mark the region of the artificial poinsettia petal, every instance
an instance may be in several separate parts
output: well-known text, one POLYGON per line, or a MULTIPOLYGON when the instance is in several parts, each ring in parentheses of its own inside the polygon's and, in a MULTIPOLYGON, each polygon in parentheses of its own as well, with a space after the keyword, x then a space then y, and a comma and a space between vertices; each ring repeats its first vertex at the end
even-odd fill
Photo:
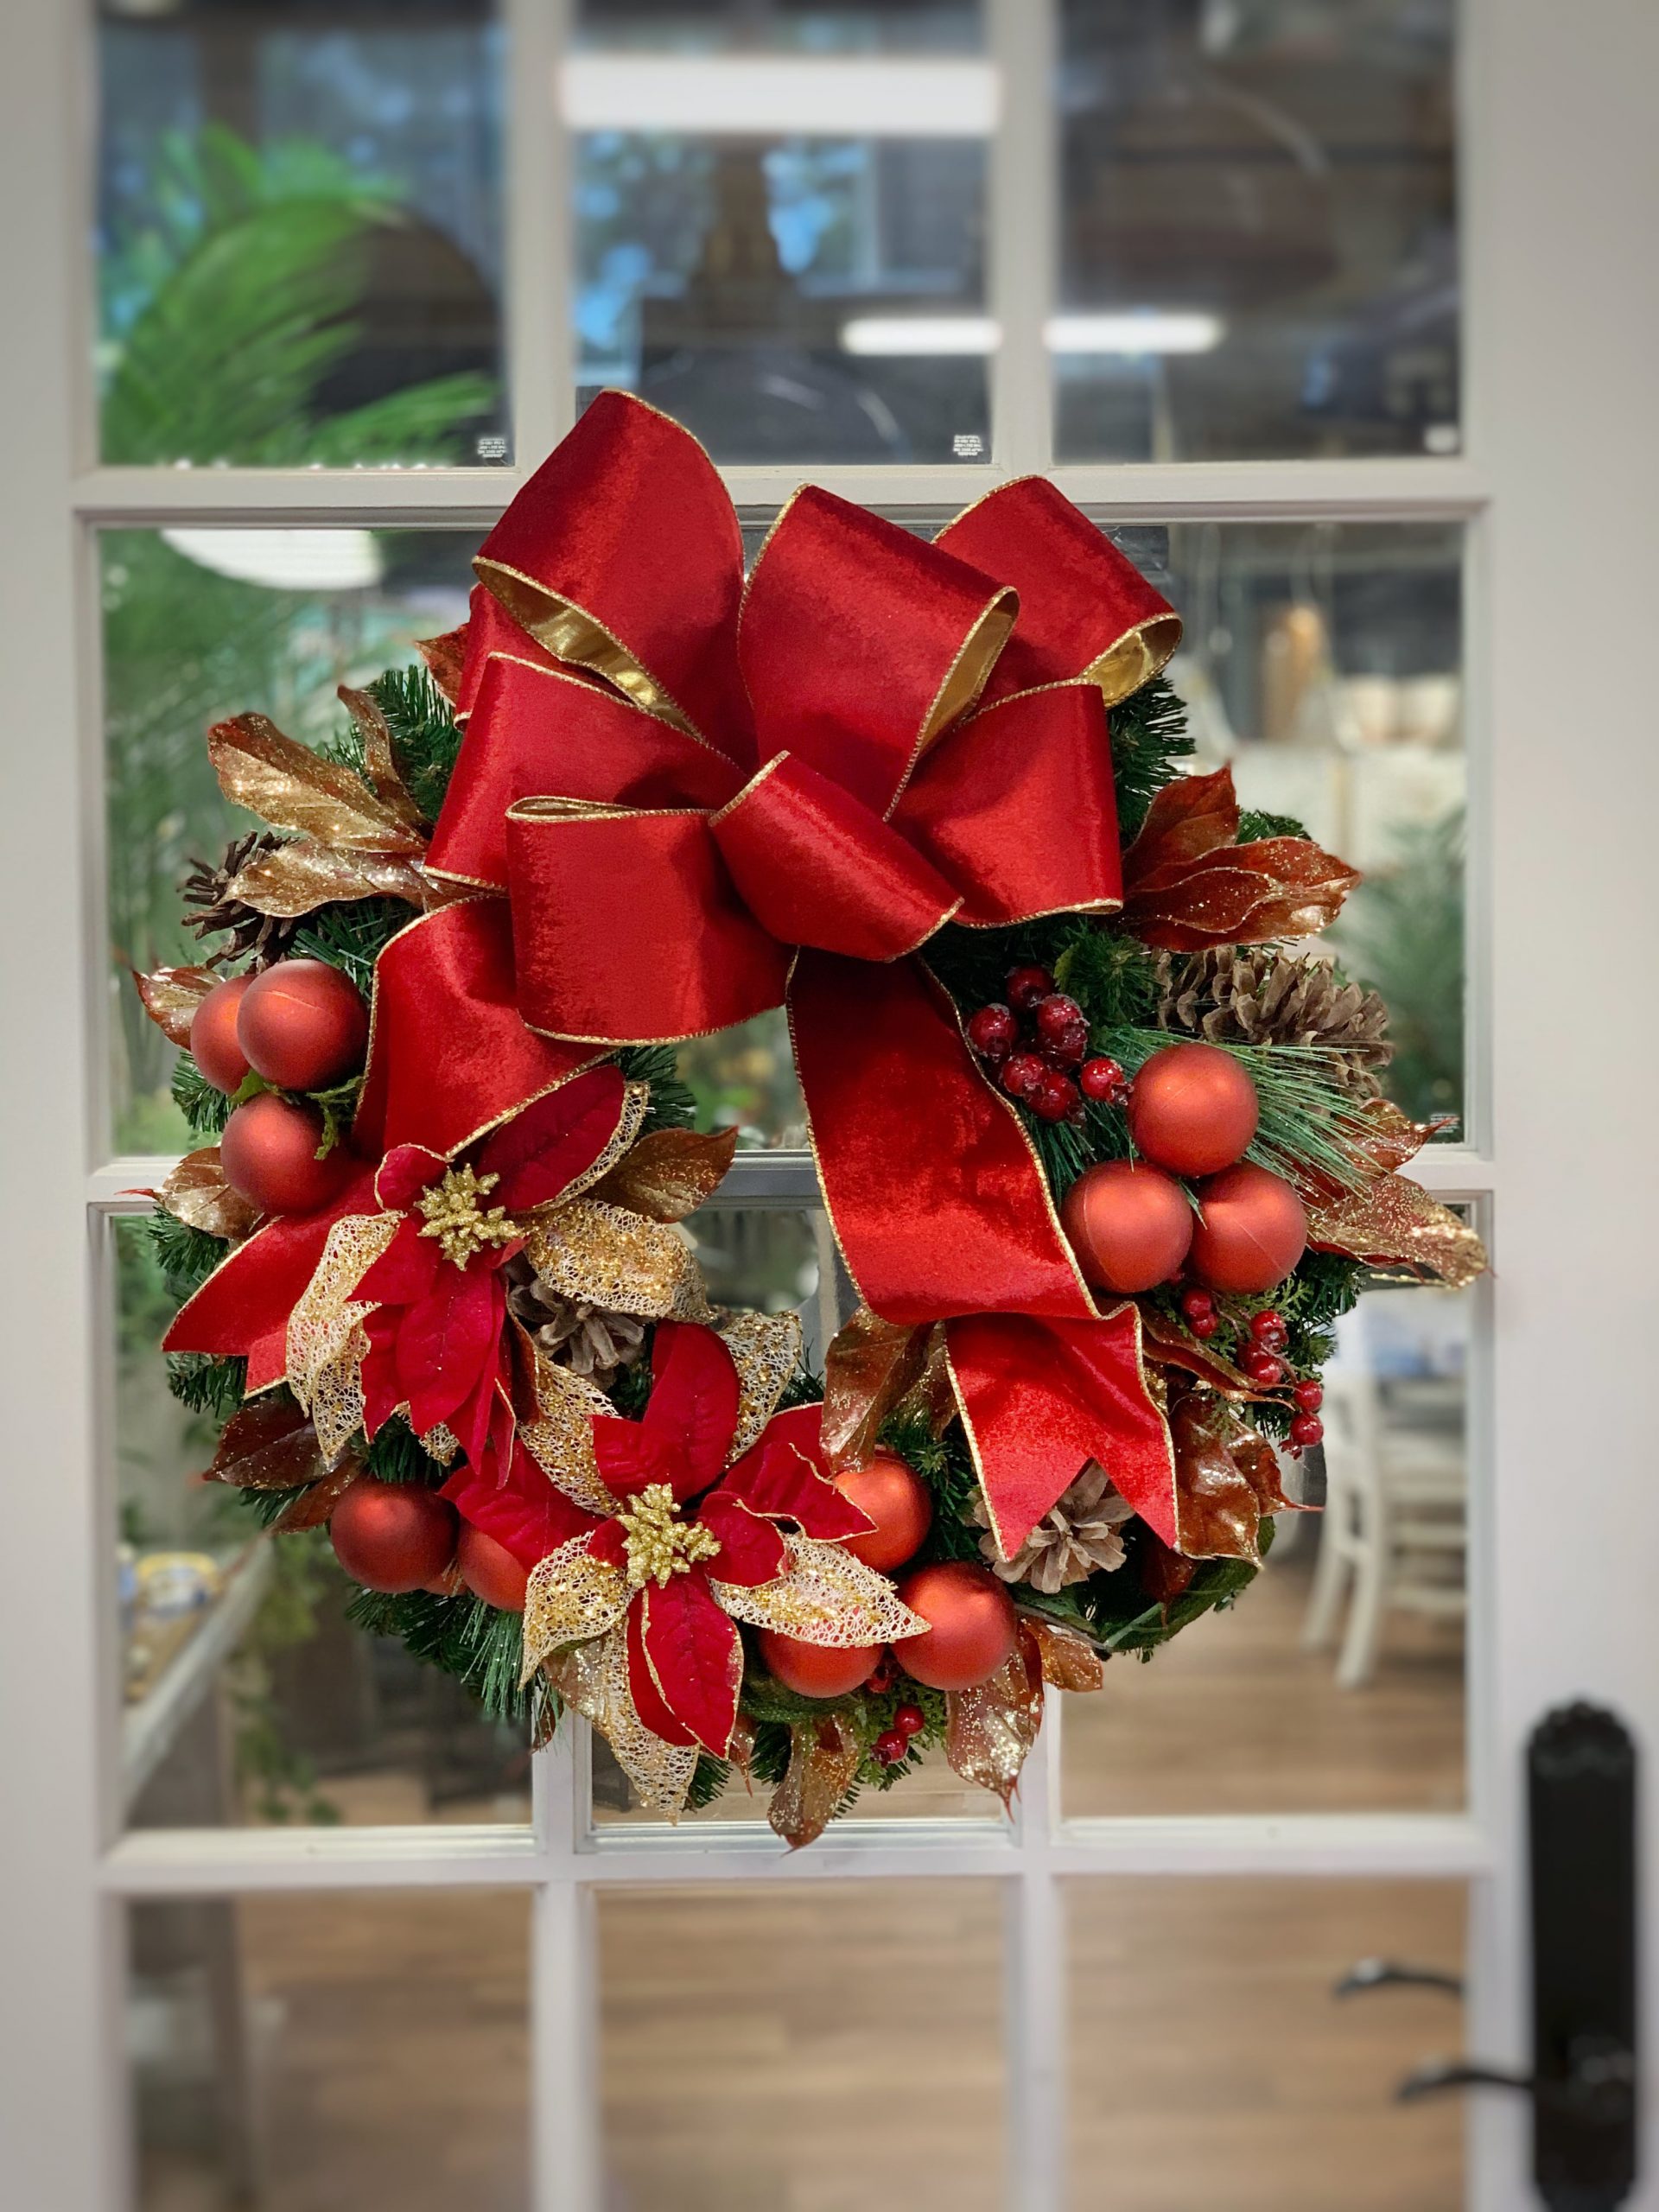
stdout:
MULTIPOLYGON (((500 1179, 490 1198, 512 1212, 526 1211, 561 1197, 605 1160, 630 1103, 629 1087, 613 1060, 587 1071, 527 1106, 489 1137, 478 1159, 480 1175, 493 1174, 500 1179)), ((645 1107, 641 1092, 633 1117, 636 1123, 645 1107)))
POLYGON ((627 1563, 626 1532, 620 1520, 613 1516, 604 1521, 594 1533, 590 1543, 591 1556, 625 1573, 627 1563))
POLYGON ((372 1440, 404 1401, 406 1393, 398 1373, 396 1346, 400 1316, 394 1309, 380 1308, 365 1317, 362 1325, 369 1345, 359 1364, 359 1376, 364 1406, 365 1434, 372 1440))
MULTIPOLYGON (((709 1751, 723 1758, 729 1745, 742 1677, 742 1646, 735 1625, 715 1602, 705 1574, 695 1568, 689 1573, 672 1576, 665 1586, 646 1585, 629 1618, 639 1618, 639 1649, 652 1684, 675 1718, 709 1751)), ((638 1670, 632 1673, 637 1703, 640 1699, 638 1670)))
POLYGON ((399 1378, 410 1404, 411 1424, 418 1434, 447 1420, 468 1397, 495 1351, 500 1328, 497 1301, 499 1278, 485 1270, 446 1268, 431 1295, 403 1312, 397 1332, 397 1358, 399 1378))
POLYGON ((827 1474, 819 1427, 822 1408, 812 1404, 775 1415, 756 1446, 735 1463, 721 1485, 721 1493, 740 1499, 753 1513, 793 1521, 810 1537, 831 1540, 870 1534, 874 1526, 867 1515, 837 1491, 827 1474))
MULTIPOLYGON (((502 1544, 527 1571, 593 1530, 593 1521, 559 1491, 525 1452, 516 1452, 504 1480, 497 1455, 488 1452, 480 1465, 464 1465, 443 1484, 441 1494, 455 1506, 462 1519, 502 1544)), ((584 1614, 572 1634, 595 1634, 609 1622, 584 1614)))
POLYGON ((675 1715, 653 1674, 644 1648, 644 1608, 642 1597, 629 1605, 625 1626, 628 1685, 634 1712, 641 1726, 670 1745, 695 1748, 699 1741, 694 1732, 675 1715))
POLYGON ((594 1456, 600 1479, 613 1498, 623 1501, 651 1484, 669 1481, 671 1468, 669 1452, 672 1439, 660 1439, 641 1423, 596 1414, 590 1415, 594 1456))
POLYGON ((683 1501, 715 1483, 721 1472, 738 1422, 741 1390, 738 1371, 729 1351, 715 1332, 700 1325, 665 1321, 657 1330, 652 1348, 652 1389, 640 1427, 657 1449, 677 1500, 683 1501))
POLYGON ((429 1298, 439 1287, 442 1271, 452 1266, 444 1257, 436 1241, 422 1236, 423 1223, 414 1216, 404 1217, 387 1249, 365 1272, 353 1290, 356 1299, 389 1306, 414 1306, 429 1298))
POLYGON ((791 1540, 787 1571, 768 1583, 753 1588, 719 1580, 718 1559, 714 1562, 715 1592, 721 1605, 734 1618, 814 1643, 839 1648, 889 1642, 926 1632, 927 1624, 899 1601, 893 1581, 835 1544, 798 1536, 791 1540))
POLYGON ((384 1209, 402 1211, 411 1208, 418 1193, 442 1177, 448 1164, 442 1157, 423 1146, 402 1143, 387 1151, 375 1175, 375 1196, 384 1209))
POLYGON ((751 1587, 775 1579, 787 1565, 788 1551, 784 1538, 771 1521, 762 1518, 723 1488, 709 1495, 696 1510, 698 1522, 720 1542, 717 1572, 721 1581, 751 1587))

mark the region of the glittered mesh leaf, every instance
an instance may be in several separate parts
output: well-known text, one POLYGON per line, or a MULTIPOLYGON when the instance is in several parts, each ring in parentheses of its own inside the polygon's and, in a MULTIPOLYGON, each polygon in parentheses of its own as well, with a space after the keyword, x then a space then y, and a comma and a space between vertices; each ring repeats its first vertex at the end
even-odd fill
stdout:
POLYGON ((416 855, 423 849, 423 838, 386 806, 356 773, 285 736, 265 715, 249 712, 217 725, 208 734, 207 750, 225 797, 252 811, 273 827, 296 832, 333 847, 359 852, 416 855))
POLYGON ((834 1543, 798 1535, 790 1541, 790 1569, 773 1581, 752 1588, 713 1581, 717 1601, 734 1618, 823 1646, 842 1648, 888 1642, 923 1632, 928 1625, 900 1602, 892 1582, 834 1543))
POLYGON ((601 1516, 615 1512, 617 1501, 601 1479, 595 1458, 592 1423, 595 1417, 613 1418, 616 1412, 609 1399, 593 1383, 551 1361, 537 1350, 534 1363, 537 1416, 519 1422, 519 1440, 560 1491, 577 1504, 601 1516))
POLYGON ((1466 1287, 1487 1270, 1488 1258, 1480 1238, 1463 1219, 1413 1181, 1396 1174, 1385 1174, 1328 1204, 1308 1208, 1308 1239, 1313 1249, 1338 1253, 1375 1267, 1402 1266, 1455 1287, 1466 1287))
POLYGON ((546 1675, 567 1703, 603 1734, 644 1805, 676 1821, 690 1789, 699 1754, 696 1742, 686 1745, 671 1745, 643 1726, 634 1704, 629 1681, 626 1638, 620 1626, 598 1641, 580 1647, 547 1666, 546 1675))
POLYGON ((602 1636, 621 1619, 632 1595, 625 1573, 614 1565, 589 1556, 589 1535, 573 1537, 537 1564, 529 1575, 524 1619, 524 1678, 526 1681, 543 1661, 559 1648, 602 1636))
POLYGON ((145 976, 133 971, 133 980, 146 1013, 172 1043, 188 1049, 194 1015, 204 998, 223 979, 204 966, 165 967, 145 976))
POLYGON ((680 1221, 706 1202, 718 1188, 731 1164, 738 1134, 736 1127, 711 1135, 678 1128, 657 1129, 639 1140, 607 1174, 595 1194, 608 1202, 661 1223, 680 1221))
POLYGON ((326 1458, 332 1464, 363 1421, 365 1407, 359 1368, 369 1345, 361 1325, 375 1306, 352 1295, 369 1268, 386 1252, 397 1235, 403 1217, 393 1211, 372 1215, 349 1215, 331 1225, 321 1259, 306 1288, 290 1312, 287 1328, 286 1369, 290 1389, 311 1414, 326 1458))
POLYGON ((690 1246, 677 1230, 587 1196, 535 1221, 524 1247, 537 1275, 563 1296, 581 1299, 602 1308, 652 1318, 706 1319, 709 1310, 699 1270, 690 1246))
POLYGON ((803 1338, 799 1316, 791 1312, 774 1316, 748 1310, 733 1314, 721 1322, 719 1332, 737 1369, 741 1390, 736 1428, 726 1456, 728 1465, 741 1457, 760 1439, 802 1356, 803 1338))
POLYGON ((156 1195, 162 1209, 188 1225, 232 1242, 246 1237, 258 1217, 255 1206, 226 1182, 217 1145, 193 1152, 175 1165, 156 1195))

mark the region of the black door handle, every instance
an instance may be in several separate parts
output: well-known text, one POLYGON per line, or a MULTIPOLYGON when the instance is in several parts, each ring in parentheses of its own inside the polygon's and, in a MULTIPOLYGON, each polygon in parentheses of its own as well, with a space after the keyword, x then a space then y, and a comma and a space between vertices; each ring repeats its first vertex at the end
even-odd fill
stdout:
POLYGON ((1496 2088, 1531 2097, 1540 2112, 1564 2117, 1593 2129, 1620 2129, 1633 2119, 1635 2107, 1635 2054, 1610 2039, 1586 2038, 1573 2054, 1568 2072, 1561 2078, 1529 2075, 1471 2060, 1429 2060, 1401 2081, 1395 2093, 1399 2102, 1411 2102, 1436 2094, 1470 2088, 1496 2088))
POLYGON ((1464 1993, 1463 1978, 1446 1970, 1374 1957, 1357 1961, 1333 1986, 1333 1996, 1342 1999, 1389 1986, 1412 1986, 1433 1989, 1458 1999, 1464 1993))

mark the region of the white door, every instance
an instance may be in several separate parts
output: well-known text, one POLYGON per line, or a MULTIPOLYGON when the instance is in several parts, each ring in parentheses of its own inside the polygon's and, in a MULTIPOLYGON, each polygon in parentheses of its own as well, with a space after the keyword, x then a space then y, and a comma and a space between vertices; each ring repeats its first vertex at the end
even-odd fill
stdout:
MULTIPOLYGON (((1658 789, 1651 692, 1659 16, 1637 0, 957 0, 806 8, 553 0, 238 9, 191 0, 9 0, 0 28, 7 789, 0 821, 5 989, 7 1583, 0 1624, 4 2196, 22 2212, 178 2212, 184 2205, 766 2206, 1519 2206, 1532 2202, 1525 2100, 1392 2106, 1393 2082, 1437 2049, 1522 2069, 1529 2060, 1523 1748, 1547 1708, 1586 1696, 1659 1733, 1648 1370, 1654 1187, 1645 933, 1658 789), (1247 804, 1300 816, 1372 873, 1346 956, 1401 1000, 1404 1094, 1464 1118, 1427 1172, 1478 1217, 1497 1272, 1475 1294, 1376 1292, 1344 1351, 1348 1399, 1381 1439, 1366 1479, 1436 1469, 1440 1541, 1401 1550, 1370 1626, 1343 1592, 1338 1649, 1306 1643, 1317 1540, 1288 1542, 1241 1605, 1049 1722, 1009 1824, 938 1782, 790 1858, 739 1805, 671 1830, 639 1818, 581 1732, 532 1762, 337 1631, 305 1570, 219 1559, 206 1616, 135 1643, 127 1574, 188 1544, 189 1439, 134 1354, 156 1304, 128 1227, 171 1141, 164 1074, 125 1033, 114 970, 155 951, 168 879, 206 833, 193 751, 207 715, 256 705, 315 730, 334 680, 367 676, 451 618, 473 545, 596 385, 632 381, 704 433, 757 529, 803 474, 928 528, 1007 475, 1046 471, 1154 572, 1188 618, 1178 678, 1205 753, 1234 760, 1247 804), (1432 1987, 1330 1995, 1367 1954, 1467 1977, 1463 2009, 1432 1987), (345 318, 309 366, 289 352, 277 253, 294 255, 302 334, 345 318)), ((731 1276, 808 1296, 822 1238, 809 1158, 789 1147, 786 1075, 761 1035, 700 1072, 756 1134, 705 1241, 731 1276)))

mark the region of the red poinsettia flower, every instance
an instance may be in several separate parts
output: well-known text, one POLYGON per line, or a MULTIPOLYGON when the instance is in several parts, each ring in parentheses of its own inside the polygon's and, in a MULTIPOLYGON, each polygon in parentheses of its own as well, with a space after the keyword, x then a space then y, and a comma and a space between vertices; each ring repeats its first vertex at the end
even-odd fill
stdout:
MULTIPOLYGON (((869 1521, 836 1489, 821 1464, 819 1405, 774 1414, 751 1447, 737 1453, 744 1387, 731 1353, 716 1331, 697 1324, 664 1322, 652 1344, 652 1390, 643 1419, 592 1418, 594 1465, 613 1510, 603 1515, 570 1509, 582 1527, 534 1567, 526 1617, 526 1664, 533 1668, 556 1648, 607 1638, 625 1673, 632 1722, 683 1757, 668 1766, 680 1796, 699 1747, 722 1757, 730 1750, 744 1664, 737 1620, 776 1628, 807 1641, 846 1647, 918 1632, 922 1624, 899 1604, 888 1580, 848 1554, 842 1540, 869 1530, 869 1521)), ((488 1523, 490 1502, 474 1494, 462 1510, 488 1523)), ((632 1770, 638 1770, 613 1726, 611 1740, 632 1770)))
POLYGON ((352 1297, 374 1305, 363 1324, 369 1347, 360 1368, 365 1432, 371 1439, 397 1408, 406 1405, 416 1435, 449 1427, 476 1468, 490 1447, 507 1451, 512 1432, 512 1357, 503 1264, 524 1247, 531 1216, 565 1198, 603 1161, 617 1140, 623 1082, 614 1065, 594 1069, 529 1106, 488 1137, 473 1157, 452 1161, 415 1144, 398 1145, 387 1154, 375 1176, 374 1194, 381 1208, 404 1217, 390 1244, 356 1284, 352 1297))

